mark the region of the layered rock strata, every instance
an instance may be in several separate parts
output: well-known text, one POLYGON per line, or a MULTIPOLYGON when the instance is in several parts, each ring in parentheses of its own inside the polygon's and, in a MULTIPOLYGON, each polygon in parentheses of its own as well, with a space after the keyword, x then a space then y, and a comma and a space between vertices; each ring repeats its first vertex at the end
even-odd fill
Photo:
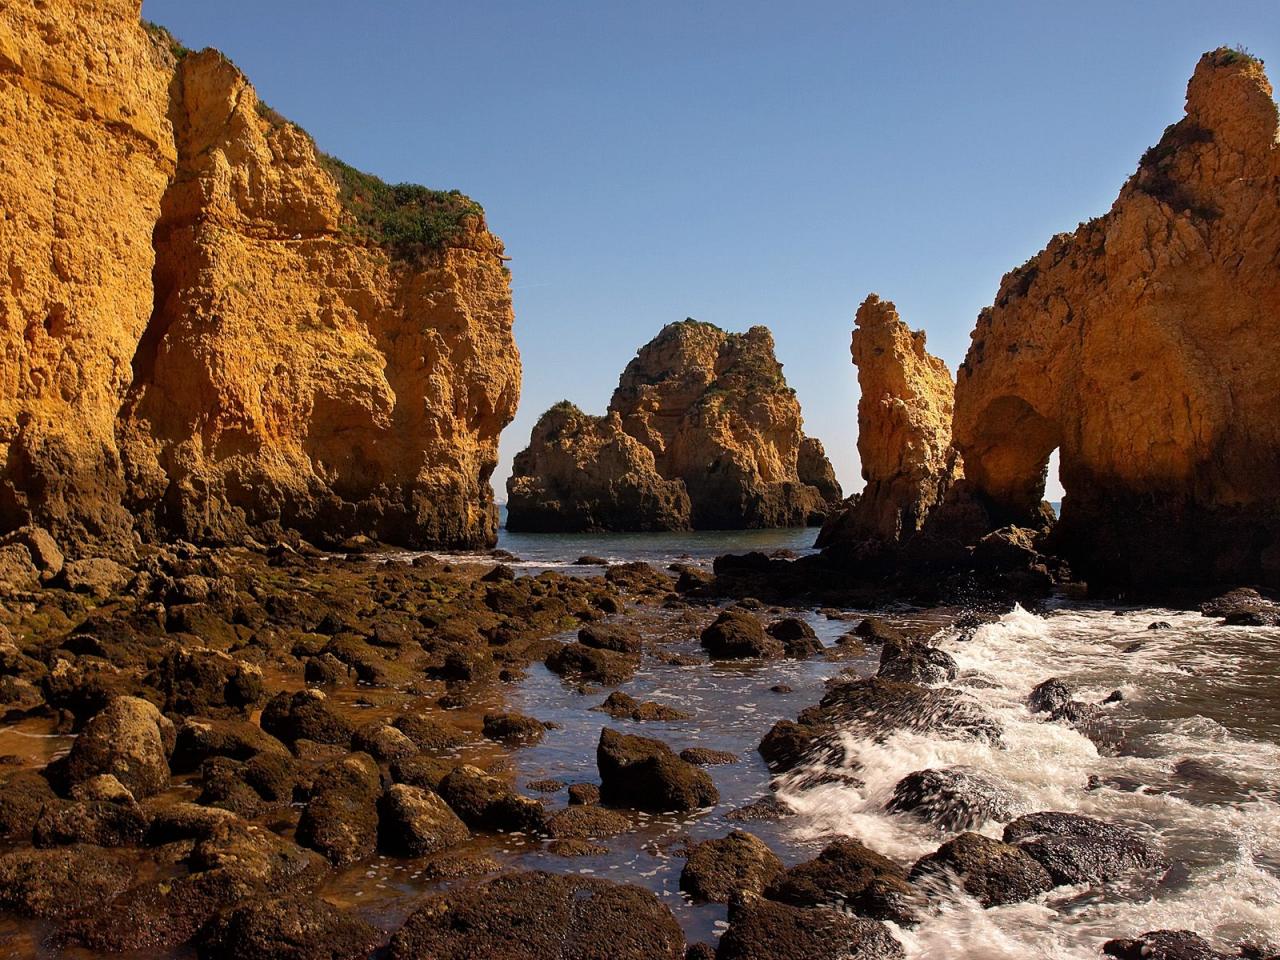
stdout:
POLYGON ((509 486, 509 529, 575 530, 728 529, 798 526, 819 519, 839 496, 839 486, 819 444, 803 436, 800 406, 775 357, 772 335, 762 326, 734 335, 707 323, 688 320, 666 326, 626 367, 604 417, 590 418, 566 404, 549 410, 535 429, 529 447, 518 456, 509 486))
POLYGON ((215 50, 193 54, 139 20, 138 0, 21 0, 0 11, 0 192, 6 209, 0 251, 9 269, 0 293, 5 348, 0 373, 0 527, 41 524, 67 546, 101 541, 119 548, 140 535, 228 542, 295 531, 312 536, 364 533, 409 546, 491 544, 498 522, 487 479, 496 463, 498 434, 514 413, 521 381, 503 247, 486 228, 480 207, 460 195, 381 183, 319 153, 310 137, 262 104, 245 76, 215 50))
POLYGON ((819 546, 868 542, 895 546, 913 537, 964 471, 951 442, 954 383, 945 363, 927 352, 925 332, 911 331, 898 315, 895 305, 872 294, 863 302, 856 315, 851 351, 857 369, 861 396, 858 407, 858 449, 866 487, 829 520, 819 537, 819 546))
POLYGON ((1280 341, 1280 167, 1277 109, 1260 61, 1225 48, 1203 56, 1188 87, 1186 113, 1144 157, 1108 214, 1053 239, 1046 249, 1004 278, 997 300, 979 318, 956 388, 954 439, 966 466, 965 500, 986 510, 986 527, 1038 522, 1048 458, 1058 448, 1065 497, 1053 544, 1090 583, 1143 588, 1226 582, 1280 583, 1280 376, 1276 346, 1280 341))

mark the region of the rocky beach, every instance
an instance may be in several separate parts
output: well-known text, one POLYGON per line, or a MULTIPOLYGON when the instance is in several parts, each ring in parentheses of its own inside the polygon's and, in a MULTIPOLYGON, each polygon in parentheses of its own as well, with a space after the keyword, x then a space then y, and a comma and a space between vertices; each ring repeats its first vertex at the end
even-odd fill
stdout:
POLYGON ((868 295, 852 320, 861 490, 847 497, 763 326, 737 332, 691 318, 663 326, 624 369, 602 415, 563 401, 542 413, 515 460, 504 511, 492 494, 500 436, 516 414, 522 379, 509 258, 479 204, 459 192, 385 182, 319 150, 311 136, 262 102, 247 76, 218 50, 193 51, 141 16, 140 0, 20 0, 0 5, 0 331, 0 956, 230 960, 893 960, 897 958, 1263 960, 1280 954, 1280 397, 1280 116, 1260 59, 1216 48, 1194 65, 1183 115, 1143 157, 1111 208, 1006 274, 955 375, 887 298, 868 295), (1057 450, 1064 498, 1045 503, 1050 456, 1057 450))

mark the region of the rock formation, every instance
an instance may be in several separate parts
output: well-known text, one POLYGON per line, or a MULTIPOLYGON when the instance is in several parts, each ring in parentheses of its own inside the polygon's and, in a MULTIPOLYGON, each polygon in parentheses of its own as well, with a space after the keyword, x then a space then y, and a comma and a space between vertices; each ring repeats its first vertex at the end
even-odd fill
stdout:
POLYGON ((681 480, 666 480, 657 472, 653 453, 623 430, 617 413, 597 418, 586 414, 566 401, 547 410, 535 425, 529 447, 516 456, 508 486, 508 529, 525 531, 676 530, 689 529, 691 513, 689 497, 681 480))
POLYGON ((839 486, 818 442, 803 437, 800 406, 775 357, 772 335, 762 326, 737 335, 691 319, 666 326, 626 367, 604 418, 590 418, 566 404, 549 410, 536 427, 529 447, 518 456, 509 485, 508 524, 509 529, 570 530, 730 529, 799 526, 820 518, 839 497, 839 486))
POLYGON ((190 53, 162 31, 141 25, 139 0, 19 0, 0 11, 0 192, 5 207, 0 252, 8 268, 0 292, 4 353, 0 366, 0 530, 37 522, 64 543, 126 545, 138 534, 228 542, 297 530, 308 536, 364 534, 409 545, 483 545, 494 541, 497 519, 487 479, 496 463, 498 433, 513 415, 521 381, 502 244, 486 230, 480 207, 458 194, 387 185, 318 153, 310 137, 263 105, 245 77, 217 51, 190 53))
POLYGON ((1090 583, 1151 588, 1222 581, 1280 583, 1280 269, 1280 153, 1276 104, 1260 62, 1244 53, 1220 50, 1203 56, 1188 87, 1186 113, 1145 156, 1108 214, 1053 239, 1044 251, 1004 278, 996 301, 979 319, 956 389, 954 440, 966 463, 965 496, 987 510, 987 528, 1037 520, 1049 454, 1060 447, 1063 512, 1052 538, 1056 547, 1090 583))
POLYGON ((963 470, 951 443, 954 384, 945 363, 926 352, 924 331, 911 331, 898 315, 894 304, 871 294, 857 311, 851 350, 860 385, 858 448, 866 487, 827 522, 818 541, 820 546, 870 541, 894 546, 912 537, 963 470))

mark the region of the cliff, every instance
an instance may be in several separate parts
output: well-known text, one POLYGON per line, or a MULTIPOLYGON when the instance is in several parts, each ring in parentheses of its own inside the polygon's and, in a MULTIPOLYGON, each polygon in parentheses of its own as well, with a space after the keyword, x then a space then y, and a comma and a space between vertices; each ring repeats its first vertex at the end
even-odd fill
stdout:
POLYGON ((570 454, 547 449, 550 433, 541 429, 551 413, 536 428, 529 448, 519 455, 509 486, 508 525, 511 529, 580 529, 581 516, 591 515, 595 529, 655 529, 660 519, 664 529, 725 529, 799 526, 822 516, 829 507, 824 493, 839 492, 829 465, 811 444, 804 453, 801 411, 794 392, 786 385, 769 330, 758 326, 743 334, 730 334, 710 324, 689 320, 667 326, 627 365, 605 415, 569 439, 557 432, 553 442, 573 448, 570 454), (597 448, 618 444, 624 435, 641 447, 627 454, 628 469, 618 475, 621 458, 598 464, 594 458, 597 448), (631 489, 644 489, 659 511, 630 512, 631 489), (687 499, 687 514, 678 517, 667 508, 683 501, 658 481, 677 483, 687 499), (800 479, 801 460, 808 476, 822 483, 825 491, 800 479))
POLYGON ((826 523, 819 539, 819 546, 869 541, 897 546, 914 535, 963 471, 951 442, 954 384, 945 363, 927 352, 924 331, 911 331, 899 316, 894 304, 871 294, 857 310, 851 346, 852 359, 857 368, 861 395, 858 406, 858 449, 866 487, 826 523))
POLYGON ((140 24, 138 0, 60 0, 54 3, 17 2, 0 11, 1 173, 6 216, 0 247, 10 266, 4 300, 2 526, 38 523, 65 542, 127 544, 137 535, 223 542, 295 531, 317 538, 363 533, 407 545, 479 546, 493 542, 498 518, 487 481, 496 463, 498 434, 514 414, 521 378, 502 243, 487 231, 480 207, 459 194, 385 184, 320 154, 309 136, 263 105, 245 76, 218 52, 188 53, 163 32, 140 24))
POLYGON ((1108 214, 1055 239, 1030 262, 1005 277, 995 304, 981 314, 957 382, 953 437, 965 461, 967 496, 985 508, 988 527, 1036 520, 1049 456, 1058 447, 1066 499, 1051 542, 1090 583, 1143 588, 1224 581, 1280 583, 1280 365, 1276 363, 1280 331, 1280 166, 1277 109, 1261 63, 1246 54, 1221 49, 1203 56, 1188 87, 1186 113, 1145 156, 1108 214))

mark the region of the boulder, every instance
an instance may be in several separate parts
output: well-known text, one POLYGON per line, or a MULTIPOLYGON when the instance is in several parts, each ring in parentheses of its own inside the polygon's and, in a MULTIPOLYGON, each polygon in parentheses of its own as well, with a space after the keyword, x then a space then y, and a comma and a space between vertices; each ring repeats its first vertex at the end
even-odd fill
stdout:
POLYGON ((350 745, 353 734, 351 726, 331 709, 324 694, 316 690, 304 690, 292 693, 283 690, 269 700, 263 710, 259 722, 263 730, 291 747, 301 740, 346 747, 350 745))
POLYGON ((898 782, 886 807, 890 811, 908 813, 949 831, 974 829, 988 822, 1007 822, 1021 813, 1024 805, 1007 784, 980 770, 961 766, 912 772, 898 782))
POLYGON ((539 833, 544 829, 546 818, 545 810, 539 801, 518 794, 508 783, 473 766, 463 765, 457 767, 440 782, 438 793, 466 824, 474 829, 539 833))
POLYGON ((792 617, 778 620, 769 625, 766 631, 768 635, 782 643, 787 657, 793 659, 805 659, 823 651, 823 646, 812 627, 803 620, 792 617))
POLYGON ((631 829, 631 821, 617 812, 597 806, 573 805, 552 815, 547 822, 545 831, 548 836, 557 839, 574 839, 587 840, 605 838, 626 832, 631 829))
POLYGON ((108 902, 128 888, 133 883, 133 871, 124 859, 96 846, 77 845, 52 849, 22 849, 0 856, 0 907, 24 916, 57 919, 108 902))
POLYGON ((1168 866, 1166 859, 1153 845, 1133 829, 1078 814, 1055 812, 1040 812, 1021 817, 1004 827, 1004 842, 1016 845, 1041 864, 1058 885, 1104 882, 1123 878, 1137 872, 1162 870, 1168 866))
POLYGON ((769 885, 764 894, 770 899, 800 907, 836 906, 862 917, 911 923, 917 919, 915 906, 920 897, 908 881, 907 870, 850 837, 830 843, 816 858, 791 868, 769 885))
POLYGON ((299 820, 296 833, 298 843, 321 853, 336 865, 349 864, 371 855, 377 846, 379 823, 377 805, 380 789, 380 773, 374 758, 362 753, 355 753, 324 765, 317 773, 308 802, 299 820))
POLYGON ((889 640, 883 644, 877 676, 890 680, 928 685, 942 684, 955 679, 958 674, 958 668, 953 658, 943 650, 923 643, 889 640))
POLYGON ((680 876, 680 888, 698 901, 728 903, 736 893, 760 894, 784 872, 783 864, 764 842, 750 833, 734 831, 724 837, 701 842, 692 848, 680 876))
POLYGON ((545 734, 546 728, 542 722, 531 717, 516 713, 491 713, 485 715, 483 722, 483 731, 486 738, 504 743, 510 746, 529 746, 540 742, 545 734))
POLYGON ((265 698, 262 671, 257 667, 218 651, 197 649, 192 650, 174 649, 163 661, 153 677, 153 684, 165 697, 165 711, 187 715, 237 715, 245 717, 265 698))
POLYGON ((608 958, 612 960, 682 960, 685 944, 681 929, 669 910, 653 894, 635 886, 582 877, 529 872, 510 874, 476 884, 457 888, 427 900, 392 938, 388 960, 475 960, 529 960, 533 958, 608 958))
POLYGON ((637 722, 656 721, 676 721, 689 719, 690 715, 671 707, 649 701, 641 702, 620 691, 614 691, 597 709, 616 719, 630 719, 637 722))
POLYGON ((634 629, 621 625, 595 623, 586 625, 579 630, 578 637, 579 642, 587 646, 627 654, 639 654, 643 646, 643 641, 639 633, 634 629))
POLYGON ((418 746, 402 731, 390 725, 377 721, 373 721, 357 729, 352 737, 351 744, 353 750, 367 753, 380 762, 388 762, 413 756, 419 751, 418 746))
POLYGON ((132 577, 131 571, 115 561, 101 557, 93 557, 65 562, 61 572, 60 581, 66 588, 75 592, 88 594, 97 598, 106 598, 122 590, 132 577))
POLYGON ((607 728, 602 731, 597 750, 597 763, 601 778, 601 799, 608 805, 658 812, 691 810, 718 803, 719 795, 711 779, 705 772, 681 759, 665 744, 657 740, 622 734, 607 728))
POLYGON ((102 774, 111 774, 137 798, 147 797, 168 787, 170 778, 168 759, 177 739, 174 726, 152 703, 133 697, 117 697, 90 720, 73 744, 62 771, 69 787, 102 774))
POLYGON ((396 784, 386 788, 379 805, 379 835, 381 848, 390 853, 407 856, 423 856, 435 853, 468 840, 471 835, 465 824, 444 801, 432 791, 404 784, 396 784))
POLYGON ((632 677, 639 665, 640 656, 619 653, 612 651, 588 646, 581 643, 571 643, 562 645, 547 656, 545 662, 548 669, 555 673, 609 686, 614 686, 624 682, 632 677))
POLYGON ((728 928, 720 940, 716 954, 717 960, 866 960, 899 960, 905 956, 904 950, 885 925, 877 921, 851 917, 825 909, 801 908, 768 900, 756 900, 731 908, 728 928))
POLYGON ((217 917, 199 937, 198 954, 201 960, 364 960, 385 940, 383 934, 363 919, 310 895, 294 895, 245 903, 217 917))
POLYGON ((1213 949, 1209 943, 1194 932, 1185 930, 1160 930, 1145 933, 1138 937, 1130 939, 1115 939, 1107 941, 1103 946, 1103 954, 1120 960, 1233 960, 1243 954, 1225 954, 1213 949))
POLYGON ((1052 889, 1056 882, 1038 861, 1018 847, 974 833, 964 833, 945 843, 934 853, 919 860, 912 869, 910 876, 913 882, 924 883, 929 877, 941 877, 943 882, 954 881, 985 908, 1030 900, 1052 889))
POLYGON ((730 609, 722 612, 713 623, 701 633, 701 644, 713 659, 775 659, 785 656, 786 651, 782 642, 766 634, 759 620, 749 612, 738 609, 730 609))

